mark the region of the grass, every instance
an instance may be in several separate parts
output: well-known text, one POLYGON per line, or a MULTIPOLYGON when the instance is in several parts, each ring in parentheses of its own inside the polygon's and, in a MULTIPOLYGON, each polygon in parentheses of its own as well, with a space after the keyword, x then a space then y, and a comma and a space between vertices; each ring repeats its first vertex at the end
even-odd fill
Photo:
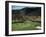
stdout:
MULTIPOLYGON (((41 23, 29 21, 25 21, 22 23, 12 23, 12 31, 16 31, 25 30, 37 30, 39 29, 35 27, 40 26, 41 26, 41 23)), ((13 22, 15 22, 14 20, 13 22)))

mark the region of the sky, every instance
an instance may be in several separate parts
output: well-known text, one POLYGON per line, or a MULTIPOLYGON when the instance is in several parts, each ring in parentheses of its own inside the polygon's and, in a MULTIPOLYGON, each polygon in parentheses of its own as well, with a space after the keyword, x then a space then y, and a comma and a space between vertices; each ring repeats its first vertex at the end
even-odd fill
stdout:
POLYGON ((12 6, 12 10, 18 10, 24 8, 24 6, 12 6))
MULTIPOLYGON (((19 10, 19 9, 25 8, 26 6, 16 6, 16 5, 12 5, 12 10, 19 10)), ((36 7, 32 7, 32 8, 36 8, 36 7)), ((31 7, 30 7, 31 8, 31 7)))

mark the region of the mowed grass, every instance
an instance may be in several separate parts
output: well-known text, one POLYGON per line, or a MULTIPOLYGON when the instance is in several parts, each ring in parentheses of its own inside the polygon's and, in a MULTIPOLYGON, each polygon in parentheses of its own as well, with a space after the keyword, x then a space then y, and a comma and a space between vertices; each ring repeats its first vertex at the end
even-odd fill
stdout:
POLYGON ((29 21, 25 21, 22 23, 12 23, 12 31, 16 31, 27 30, 37 30, 39 29, 35 27, 40 26, 41 26, 41 23, 29 21))

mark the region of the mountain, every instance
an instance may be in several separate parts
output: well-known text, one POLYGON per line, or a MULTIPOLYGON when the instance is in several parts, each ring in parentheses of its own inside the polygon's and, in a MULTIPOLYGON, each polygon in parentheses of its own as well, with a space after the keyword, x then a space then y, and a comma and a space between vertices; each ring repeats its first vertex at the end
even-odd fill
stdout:
POLYGON ((33 7, 35 8, 31 7, 32 8, 28 7, 24 7, 26 8, 23 8, 19 10, 12 10, 12 13, 15 14, 20 14, 24 15, 35 16, 41 16, 41 8, 39 7, 33 7))

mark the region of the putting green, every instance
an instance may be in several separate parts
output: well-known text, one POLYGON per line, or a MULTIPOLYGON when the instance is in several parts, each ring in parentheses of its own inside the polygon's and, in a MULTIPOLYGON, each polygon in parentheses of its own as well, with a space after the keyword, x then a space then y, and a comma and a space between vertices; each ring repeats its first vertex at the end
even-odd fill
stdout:
POLYGON ((29 21, 25 21, 24 23, 13 23, 12 26, 12 31, 16 31, 27 30, 37 30, 39 29, 35 27, 40 26, 41 26, 41 23, 29 21))

